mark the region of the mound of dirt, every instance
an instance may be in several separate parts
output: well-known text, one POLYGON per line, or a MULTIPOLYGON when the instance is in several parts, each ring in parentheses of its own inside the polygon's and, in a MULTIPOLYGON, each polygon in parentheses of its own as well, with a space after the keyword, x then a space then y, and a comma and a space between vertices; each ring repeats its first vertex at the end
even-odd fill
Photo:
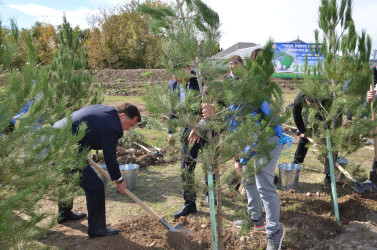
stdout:
MULTIPOLYGON (((126 149, 122 147, 117 147, 117 161, 121 164, 125 164, 129 163, 138 164, 140 168, 149 166, 162 165, 168 163, 170 163, 172 159, 168 157, 165 158, 159 154, 155 153, 155 149, 151 149, 152 153, 149 153, 144 150, 132 148, 128 149, 126 149)), ((161 151, 162 154, 166 153, 166 152, 163 148, 161 151)))
POLYGON ((104 70, 98 70, 93 72, 96 79, 95 82, 98 83, 102 81, 104 85, 115 84, 123 85, 127 85, 127 87, 138 87, 142 84, 147 82, 148 83, 156 83, 167 82, 172 79, 172 75, 164 69, 106 69, 104 70))
MULTIPOLYGON (((146 167, 149 166, 161 165, 169 163, 176 160, 170 157, 164 157, 164 155, 159 154, 155 153, 156 151, 151 149, 151 153, 147 152, 144 150, 132 148, 126 149, 120 146, 118 146, 116 150, 117 156, 117 160, 119 164, 127 164, 131 163, 134 164, 138 164, 140 168, 146 167)), ((105 164, 104 160, 100 160, 98 164, 105 164)), ((166 152, 163 148, 160 153, 165 154, 166 152)))

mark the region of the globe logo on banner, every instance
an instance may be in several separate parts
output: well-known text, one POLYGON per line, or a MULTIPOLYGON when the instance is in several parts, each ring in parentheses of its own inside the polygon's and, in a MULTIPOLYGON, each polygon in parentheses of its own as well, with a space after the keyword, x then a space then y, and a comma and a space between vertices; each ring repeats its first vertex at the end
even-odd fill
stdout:
MULTIPOLYGON (((323 55, 315 54, 315 44, 299 43, 275 43, 273 46, 274 51, 273 62, 275 70, 275 73, 286 73, 290 75, 295 74, 301 74, 305 73, 305 61, 307 57, 308 68, 312 73, 318 63, 322 64, 324 58, 323 55)), ((319 45, 320 50, 321 45, 319 45)))

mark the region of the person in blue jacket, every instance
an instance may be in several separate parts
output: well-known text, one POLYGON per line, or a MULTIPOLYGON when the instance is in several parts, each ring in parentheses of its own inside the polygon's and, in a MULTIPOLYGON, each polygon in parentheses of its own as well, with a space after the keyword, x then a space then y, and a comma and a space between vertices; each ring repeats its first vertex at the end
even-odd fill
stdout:
MULTIPOLYGON (((263 166, 258 173, 250 177, 243 181, 248 200, 247 211, 248 215, 248 219, 251 224, 252 229, 257 230, 265 230, 267 234, 267 249, 272 250, 281 249, 282 242, 285 235, 285 230, 279 222, 280 214, 280 200, 274 184, 274 174, 276 166, 284 144, 288 143, 292 144, 291 138, 283 134, 283 130, 280 124, 273 127, 275 133, 268 139, 268 143, 276 145, 269 155, 271 157, 267 163, 265 157, 255 162, 255 169, 259 166, 263 166), (263 206, 266 214, 266 224, 262 216, 263 206)), ((267 101, 263 101, 259 109, 249 114, 254 117, 259 114, 261 114, 267 117, 271 115, 271 110, 270 105, 267 101)), ((244 153, 248 153, 248 157, 240 159, 236 167, 240 171, 246 164, 257 152, 251 150, 252 146, 248 146, 244 149, 244 153)), ((203 104, 203 118, 208 119, 216 113, 214 106, 209 104, 203 104)), ((231 130, 236 130, 239 124, 236 117, 231 117, 228 121, 231 130)), ((262 50, 258 50, 250 55, 252 62, 262 50)), ((237 112, 242 106, 235 104, 229 108, 237 112)), ((235 225, 244 224, 236 220, 235 225)))
MULTIPOLYGON (((123 135, 123 131, 129 130, 142 120, 137 107, 129 103, 125 103, 116 108, 103 105, 93 105, 85 107, 71 114, 72 120, 72 134, 78 131, 81 124, 85 123, 87 127, 85 136, 79 141, 80 148, 80 152, 85 149, 103 150, 104 158, 111 180, 116 182, 116 188, 120 193, 124 193, 125 188, 127 186, 122 177, 117 160, 116 150, 117 142, 123 135)), ((89 164, 81 171, 80 185, 85 191, 88 214, 88 235, 92 238, 113 235, 119 233, 119 230, 108 228, 106 226, 105 201, 105 191, 103 182, 89 164)), ((67 202, 59 202, 58 207, 58 223, 63 223, 70 220, 77 220, 85 217, 87 215, 83 213, 78 214, 71 211, 73 206, 73 201, 67 202)), ((68 119, 65 118, 56 122, 52 128, 62 128, 68 119)))

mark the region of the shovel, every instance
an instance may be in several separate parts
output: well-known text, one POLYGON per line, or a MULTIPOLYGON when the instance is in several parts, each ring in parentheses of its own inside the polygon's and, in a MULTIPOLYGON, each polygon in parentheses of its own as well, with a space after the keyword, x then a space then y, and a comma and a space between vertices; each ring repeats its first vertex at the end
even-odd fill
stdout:
MULTIPOLYGON (((167 222, 161 217, 158 215, 135 195, 127 189, 124 189, 125 193, 134 201, 161 223, 167 228, 169 232, 177 232, 178 230, 182 230, 186 232, 190 235, 193 235, 193 232, 179 223, 177 223, 174 227, 167 222)), ((104 176, 111 182, 112 182, 110 177, 108 173, 104 170, 96 163, 89 157, 88 158, 88 162, 94 167, 104 176)))
POLYGON ((354 190, 354 191, 360 194, 366 192, 364 191, 371 192, 377 192, 377 188, 375 184, 369 180, 367 180, 361 183, 358 180, 351 176, 351 174, 346 170, 338 163, 336 163, 336 167, 349 179, 356 184, 351 188, 354 190))
MULTIPOLYGON (((133 142, 134 144, 140 147, 149 153, 153 154, 159 157, 163 157, 164 155, 160 150, 156 151, 152 151, 150 150, 146 147, 136 142, 133 142)), ((156 148, 155 146, 154 148, 156 148)))

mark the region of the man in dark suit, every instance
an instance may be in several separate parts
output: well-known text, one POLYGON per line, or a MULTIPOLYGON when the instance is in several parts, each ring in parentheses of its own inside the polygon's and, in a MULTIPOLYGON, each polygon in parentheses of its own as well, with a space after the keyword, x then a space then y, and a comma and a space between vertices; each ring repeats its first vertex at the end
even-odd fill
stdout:
MULTIPOLYGON (((180 139, 181 143, 181 172, 182 192, 184 201, 184 205, 182 209, 174 214, 173 218, 177 219, 182 216, 186 216, 197 212, 196 203, 196 197, 194 172, 199 151, 204 146, 207 141, 199 136, 195 131, 188 127, 185 127, 181 129, 180 139), (189 148, 189 143, 193 144, 191 148, 189 148)), ((200 91, 198 82, 196 77, 192 76, 191 78, 185 80, 181 80, 177 78, 169 82, 168 86, 169 90, 177 93, 177 95, 181 102, 185 102, 185 95, 187 90, 191 90, 200 91)), ((169 136, 168 140, 171 145, 174 144, 173 139, 173 134, 170 128, 168 130, 169 136)), ((193 75, 197 74, 188 66, 185 70, 193 75)), ((175 119, 174 114, 170 113, 169 119, 175 119)), ((198 117, 201 117, 201 112, 199 110, 198 117)), ((206 177, 205 181, 208 186, 206 177)))
MULTIPOLYGON (((86 134, 80 142, 80 151, 86 149, 103 150, 105 162, 111 179, 117 183, 116 188, 122 194, 127 186, 123 180, 120 172, 116 154, 116 146, 118 141, 123 135, 123 131, 129 130, 139 122, 141 118, 138 108, 131 104, 125 103, 116 108, 103 105, 94 105, 82 108, 71 115, 72 119, 72 132, 76 134, 81 124, 85 123, 87 127, 86 134)), ((108 228, 106 227, 105 198, 104 184, 92 168, 88 164, 81 172, 80 186, 85 190, 88 214, 88 233, 89 237, 100 237, 112 235, 119 233, 119 230, 108 228)), ((85 218, 86 214, 78 214, 71 211, 73 204, 73 200, 69 204, 61 202, 58 205, 59 209, 58 222, 60 224, 70 220, 75 220, 85 218)), ((54 128, 62 128, 66 122, 66 117, 53 125, 54 128)))

